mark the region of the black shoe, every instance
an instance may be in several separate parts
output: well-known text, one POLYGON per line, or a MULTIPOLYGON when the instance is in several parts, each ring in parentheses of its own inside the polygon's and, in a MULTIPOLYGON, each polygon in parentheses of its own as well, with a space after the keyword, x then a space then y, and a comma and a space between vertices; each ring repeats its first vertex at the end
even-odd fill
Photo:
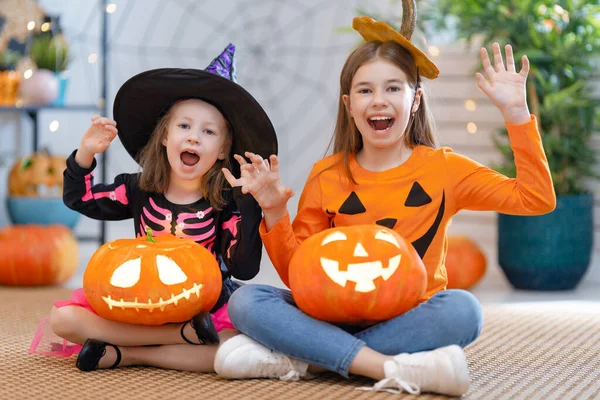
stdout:
POLYGON ((117 367, 121 360, 121 352, 117 346, 94 339, 87 339, 80 350, 76 363, 77 368, 85 372, 92 371, 98 369, 99 360, 106 354, 106 346, 112 346, 116 351, 117 357, 115 363, 108 369, 113 369, 117 367))
POLYGON ((205 345, 219 344, 220 340, 213 323, 210 313, 206 312, 201 312, 193 317, 189 322, 194 329, 194 330, 200 343, 195 343, 186 338, 183 332, 187 323, 183 324, 180 332, 182 337, 187 343, 195 345, 205 345))

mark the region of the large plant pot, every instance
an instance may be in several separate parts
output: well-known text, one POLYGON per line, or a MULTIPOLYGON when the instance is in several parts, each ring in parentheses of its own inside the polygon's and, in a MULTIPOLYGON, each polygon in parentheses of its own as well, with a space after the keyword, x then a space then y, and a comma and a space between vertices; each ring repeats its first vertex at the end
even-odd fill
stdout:
POLYGON ((517 289, 534 290, 567 290, 574 289, 583 277, 590 263, 593 243, 593 194, 558 196, 556 209, 551 213, 540 216, 515 216, 499 214, 498 223, 498 252, 499 264, 511 284, 517 289))

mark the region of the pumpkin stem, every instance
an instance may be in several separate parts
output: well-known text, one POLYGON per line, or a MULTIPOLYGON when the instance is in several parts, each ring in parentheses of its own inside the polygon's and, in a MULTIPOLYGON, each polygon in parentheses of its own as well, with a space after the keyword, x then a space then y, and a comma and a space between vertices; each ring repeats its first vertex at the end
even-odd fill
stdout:
POLYGON ((150 227, 146 227, 146 241, 148 242, 155 243, 157 242, 154 238, 152 234, 152 230, 150 227))

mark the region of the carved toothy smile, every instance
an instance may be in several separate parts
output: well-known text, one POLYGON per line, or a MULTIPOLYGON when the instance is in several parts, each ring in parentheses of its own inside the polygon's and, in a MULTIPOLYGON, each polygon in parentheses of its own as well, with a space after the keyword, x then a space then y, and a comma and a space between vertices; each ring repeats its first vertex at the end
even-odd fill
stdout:
POLYGON ((181 294, 176 295, 172 294, 170 299, 165 300, 161 297, 155 304, 149 297, 147 302, 139 302, 137 297, 132 301, 124 301, 123 299, 117 300, 112 299, 110 295, 106 297, 102 296, 103 299, 111 310, 115 307, 121 308, 123 310, 130 308, 135 308, 138 313, 140 309, 145 309, 151 312, 158 308, 163 311, 165 307, 172 304, 177 305, 179 300, 185 299, 188 300, 193 293, 198 297, 200 297, 199 293, 204 285, 194 283, 193 287, 189 289, 183 289, 181 294))
POLYGON ((356 283, 355 292, 369 292, 377 289, 373 281, 381 276, 385 281, 391 277, 400 265, 401 255, 398 255, 389 259, 388 267, 384 268, 381 261, 376 261, 352 264, 348 264, 346 271, 339 271, 339 262, 322 257, 320 259, 322 268, 331 280, 344 288, 349 280, 356 283))

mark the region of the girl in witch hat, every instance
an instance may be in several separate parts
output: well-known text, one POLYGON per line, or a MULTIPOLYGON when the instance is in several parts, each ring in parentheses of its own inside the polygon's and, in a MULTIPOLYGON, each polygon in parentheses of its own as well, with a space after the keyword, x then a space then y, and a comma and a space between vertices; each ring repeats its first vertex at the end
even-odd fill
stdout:
POLYGON ((234 57, 235 47, 230 44, 205 70, 185 69, 157 69, 144 72, 126 81, 116 95, 113 112, 115 120, 95 116, 89 129, 83 135, 79 147, 68 159, 65 173, 64 200, 69 207, 91 218, 109 220, 133 219, 136 236, 143 236, 149 227, 155 235, 171 234, 192 239, 212 252, 221 265, 223 283, 220 298, 210 313, 201 313, 186 323, 155 326, 134 325, 105 320, 96 314, 87 301, 82 289, 75 290, 70 300, 55 302, 49 318, 41 324, 30 349, 32 353, 61 356, 78 353, 76 365, 82 371, 132 365, 144 365, 212 373, 214 356, 219 342, 236 334, 227 314, 227 301, 238 285, 229 278, 249 280, 258 273, 263 246, 258 231, 262 211, 252 196, 241 192, 240 187, 230 187, 222 172, 223 168, 238 170, 232 163, 232 154, 250 151, 267 157, 278 150, 275 131, 266 113, 254 98, 235 82, 234 57), (105 151, 117 134, 127 151, 143 167, 140 174, 119 174, 111 184, 94 184, 92 173, 96 165, 94 156, 105 151), (55 344, 42 336, 49 329, 62 339, 55 344), (53 348, 47 351, 43 344, 53 344, 53 348))
MULTIPOLYGON (((480 52, 485 74, 476 74, 479 87, 498 108, 505 120, 515 157, 517 178, 511 179, 447 148, 436 148, 420 78, 436 79, 439 72, 435 64, 409 41, 414 25, 414 2, 404 1, 402 34, 387 25, 364 16, 355 18, 352 25, 367 41, 348 57, 342 71, 338 117, 333 141, 335 154, 316 163, 303 190, 294 222, 290 223, 286 204, 292 193, 280 180, 277 157, 272 155, 266 163, 261 155, 247 154, 252 163, 238 158, 245 172, 240 180, 228 174, 228 180, 254 196, 265 212, 260 232, 267 251, 283 282, 289 283, 288 268, 293 254, 306 238, 332 227, 377 224, 393 229, 410 242, 423 261, 427 272, 427 289, 419 305, 403 314, 372 326, 342 326, 314 319, 298 309, 289 291, 264 285, 245 285, 233 295, 229 304, 230 316, 237 329, 246 334, 234 337, 220 348, 215 359, 215 372, 227 378, 269 377, 276 378, 302 377, 312 372, 334 371, 346 377, 353 373, 380 381, 368 390, 405 391, 410 393, 431 392, 462 396, 469 388, 469 372, 463 348, 479 336, 483 322, 480 304, 472 294, 461 290, 446 290, 447 278, 445 269, 446 235, 452 216, 462 209, 485 210, 524 215, 544 214, 553 210, 556 202, 551 176, 535 118, 528 111, 525 86, 529 67, 528 59, 523 55, 521 70, 516 68, 511 45, 505 47, 505 62, 499 44, 493 43, 493 64, 484 47, 480 52)), ((356 245, 355 251, 363 257, 367 253, 356 245)))

